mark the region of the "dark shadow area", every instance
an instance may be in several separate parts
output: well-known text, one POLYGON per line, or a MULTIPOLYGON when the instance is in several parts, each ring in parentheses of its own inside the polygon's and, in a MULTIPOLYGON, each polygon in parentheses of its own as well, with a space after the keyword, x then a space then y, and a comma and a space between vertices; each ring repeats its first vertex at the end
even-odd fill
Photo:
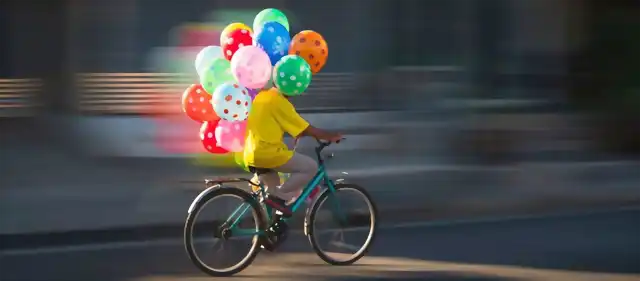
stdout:
MULTIPOLYGON (((637 210, 564 217, 447 225, 427 227, 380 229, 370 253, 354 266, 336 267, 324 264, 310 249, 307 238, 300 234, 292 234, 288 241, 274 253, 262 251, 255 262, 237 277, 241 280, 260 278, 270 280, 284 280, 306 276, 313 280, 418 280, 429 277, 438 280, 514 280, 528 276, 549 276, 543 280, 557 280, 559 272, 577 280, 591 274, 610 274, 603 277, 621 274, 638 274, 640 266, 640 242, 637 238, 640 233, 640 228, 635 222, 639 214, 637 210)), ((62 248, 58 250, 0 255, 0 266, 3 273, 3 280, 69 280, 119 281, 124 280, 144 280, 153 277, 175 278, 204 276, 188 260, 181 241, 177 240, 162 242, 142 242, 131 244, 109 244, 104 248, 97 246, 62 248), (37 271, 32 270, 31 264, 40 264, 37 271)), ((209 248, 200 247, 195 251, 205 251, 209 248)), ((349 236, 345 236, 347 242, 354 242, 349 236)))
POLYGON ((374 248, 372 254, 379 255, 476 264, 486 264, 516 266, 531 268, 636 274, 640 273, 640 232, 640 226, 636 222, 640 214, 637 209, 613 214, 602 213, 583 217, 565 217, 508 221, 497 221, 474 225, 452 225, 429 229, 406 229, 398 230, 398 241, 394 241, 394 247, 383 247, 389 241, 380 239, 376 243, 384 248, 384 253, 379 252, 379 248, 374 248))

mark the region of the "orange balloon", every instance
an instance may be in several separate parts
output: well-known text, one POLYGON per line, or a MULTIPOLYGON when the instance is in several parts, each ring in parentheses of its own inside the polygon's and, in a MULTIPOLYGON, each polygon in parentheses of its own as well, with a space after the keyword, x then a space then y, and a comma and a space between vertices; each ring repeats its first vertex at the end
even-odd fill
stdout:
POLYGON ((317 32, 310 30, 303 30, 292 38, 289 53, 291 55, 297 55, 303 58, 310 65, 312 73, 315 74, 319 72, 324 66, 328 58, 328 48, 327 43, 323 37, 317 32))
POLYGON ((193 84, 184 91, 182 98, 182 109, 185 114, 190 118, 195 121, 202 122, 208 122, 215 121, 220 119, 213 109, 211 102, 212 96, 208 94, 200 84, 193 84))

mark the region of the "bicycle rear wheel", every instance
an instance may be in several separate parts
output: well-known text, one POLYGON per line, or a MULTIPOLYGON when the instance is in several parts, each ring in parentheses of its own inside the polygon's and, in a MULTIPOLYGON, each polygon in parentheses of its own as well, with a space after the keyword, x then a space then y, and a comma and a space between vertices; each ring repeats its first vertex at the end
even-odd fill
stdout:
POLYGON ((235 188, 220 187, 207 193, 195 203, 193 210, 188 215, 184 230, 184 245, 190 260, 202 271, 212 276, 219 277, 231 276, 243 270, 253 262, 260 250, 260 233, 266 228, 261 207, 248 192, 235 188), (228 197, 239 200, 239 204, 229 204, 229 213, 222 214, 220 218, 208 219, 203 222, 195 223, 199 217, 212 214, 203 212, 203 208, 209 204, 214 204, 216 200, 224 198, 228 197), (235 248, 231 255, 225 255, 221 257, 223 263, 228 264, 221 266, 213 265, 204 261, 214 248, 220 248, 219 252, 224 249, 227 242, 235 248), (210 249, 199 254, 196 250, 196 244, 214 244, 210 249), (236 244, 249 244, 248 250, 238 251, 236 244), (232 255, 239 255, 239 261, 229 264, 232 255), (248 228, 246 223, 252 223, 248 228))
POLYGON ((363 188, 354 184, 336 184, 334 193, 327 189, 318 197, 305 220, 305 230, 307 234, 311 245, 313 249, 320 258, 329 264, 334 265, 350 265, 362 258, 368 251, 374 240, 377 228, 377 221, 378 219, 377 208, 368 192, 363 188), (347 195, 355 195, 358 200, 364 203, 364 207, 357 209, 350 208, 351 204, 342 200, 342 197, 347 195), (363 241, 355 245, 344 241, 345 235, 349 236, 355 234, 359 234, 363 235, 363 241), (333 237, 341 238, 342 241, 328 243, 326 246, 320 241, 320 237, 327 234, 333 237), (337 222, 337 226, 326 230, 321 229, 321 225, 332 221, 337 222), (335 252, 331 250, 332 247, 345 249, 350 252, 344 253, 335 252), (350 229, 344 229, 348 227, 353 227, 350 229))

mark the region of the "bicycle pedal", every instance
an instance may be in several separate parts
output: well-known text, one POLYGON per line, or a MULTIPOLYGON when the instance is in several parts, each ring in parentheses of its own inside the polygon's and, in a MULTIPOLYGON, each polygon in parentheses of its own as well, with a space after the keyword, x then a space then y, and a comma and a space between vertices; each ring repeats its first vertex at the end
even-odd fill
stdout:
POLYGON ((282 240, 279 239, 276 235, 272 233, 268 233, 267 235, 261 243, 261 248, 266 250, 273 253, 280 244, 282 240))
POLYGON ((282 245, 284 241, 286 241, 288 237, 288 233, 284 232, 286 233, 281 233, 280 235, 267 238, 269 239, 269 243, 268 245, 262 244, 267 251, 273 252, 281 245, 282 245))
POLYGON ((276 249, 275 248, 272 242, 268 240, 270 239, 266 237, 265 242, 261 243, 261 248, 266 250, 270 252, 272 252, 276 249))
POLYGON ((266 239, 265 239, 267 243, 262 243, 263 248, 271 252, 275 251, 288 237, 288 228, 287 224, 281 221, 278 221, 273 224, 267 231, 266 239))

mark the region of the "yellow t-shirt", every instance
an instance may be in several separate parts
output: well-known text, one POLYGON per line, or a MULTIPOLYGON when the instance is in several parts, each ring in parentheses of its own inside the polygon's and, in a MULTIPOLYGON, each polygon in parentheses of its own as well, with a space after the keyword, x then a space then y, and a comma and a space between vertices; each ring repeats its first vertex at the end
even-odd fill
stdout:
POLYGON ((298 136, 310 125, 296 111, 293 105, 276 89, 272 88, 261 92, 256 96, 252 104, 248 118, 244 154, 244 160, 247 166, 263 168, 276 168, 286 163, 293 155, 293 151, 290 151, 283 139, 285 132, 294 137, 298 136))

